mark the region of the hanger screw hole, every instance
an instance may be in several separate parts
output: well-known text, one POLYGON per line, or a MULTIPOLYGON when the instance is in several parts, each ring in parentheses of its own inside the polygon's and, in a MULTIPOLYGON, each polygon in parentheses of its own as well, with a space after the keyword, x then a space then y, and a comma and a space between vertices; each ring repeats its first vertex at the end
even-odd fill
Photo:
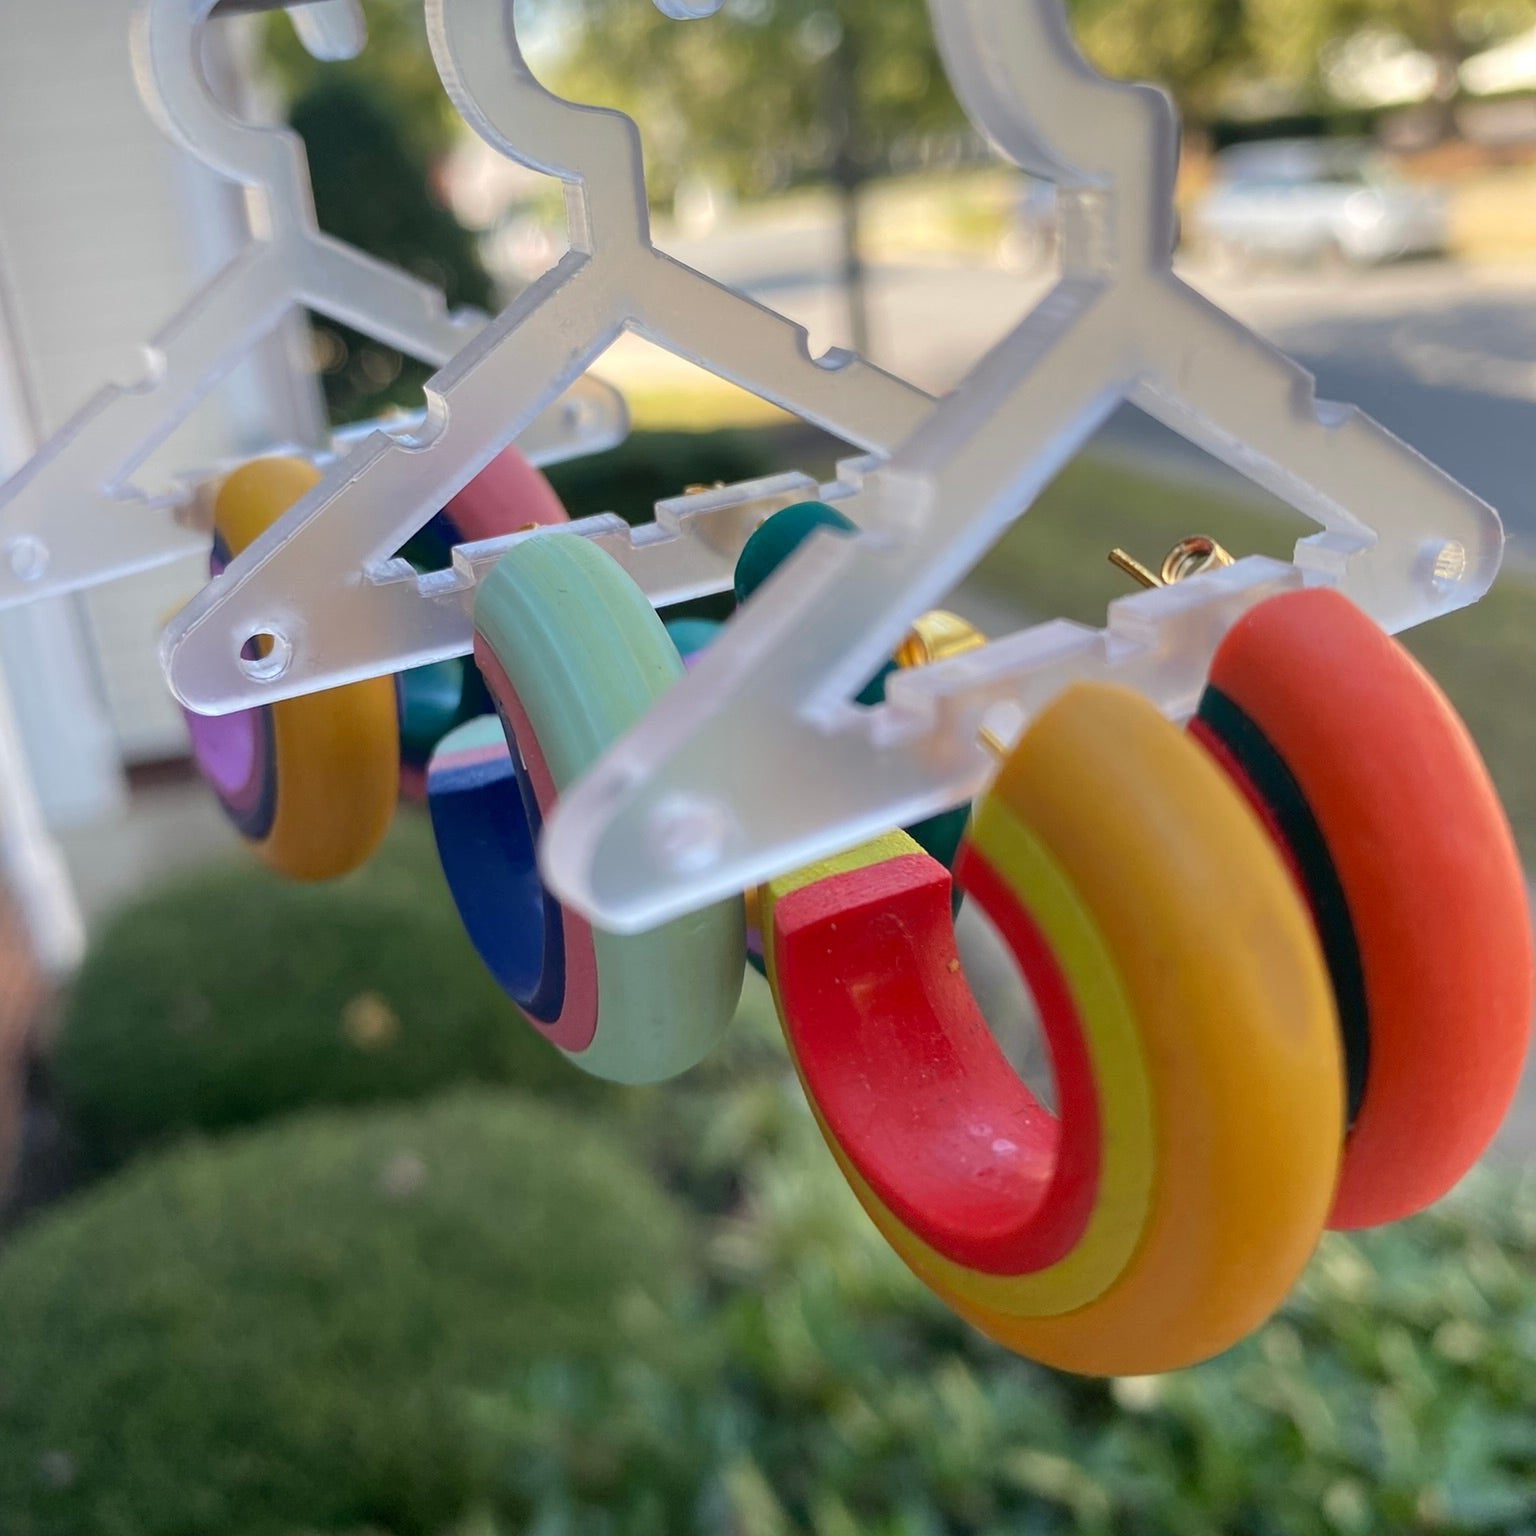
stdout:
POLYGON ((1435 552, 1432 567, 1432 579, 1437 586, 1452 586, 1464 580, 1468 573, 1468 555, 1465 547, 1459 540, 1446 540, 1435 552))
POLYGON ((241 649, 240 666, 247 677, 257 682, 271 682, 283 677, 292 662, 293 648, 287 638, 278 631, 264 630, 253 634, 241 649))
POLYGON ((729 825, 727 813, 719 802, 685 795, 674 795, 665 800, 653 810, 650 822, 650 838, 653 847, 668 869, 677 875, 698 872, 718 863, 724 851, 729 825))
POLYGON ((12 538, 5 547, 6 558, 10 569, 15 578, 24 583, 33 583, 41 579, 47 572, 51 559, 50 551, 45 542, 33 536, 23 535, 12 538))

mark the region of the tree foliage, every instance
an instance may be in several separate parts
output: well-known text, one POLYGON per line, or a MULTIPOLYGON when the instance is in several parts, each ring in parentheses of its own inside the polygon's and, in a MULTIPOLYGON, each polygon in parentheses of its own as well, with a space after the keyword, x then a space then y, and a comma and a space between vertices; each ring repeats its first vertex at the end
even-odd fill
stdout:
POLYGON ((1291 75, 1304 74, 1334 41, 1364 30, 1394 33, 1415 48, 1456 61, 1529 25, 1536 16, 1533 0, 1309 0, 1301 6, 1287 4, 1287 0, 1259 0, 1256 30, 1264 58, 1272 67, 1291 75))
MULTIPOLYGON (((494 308, 494 292, 472 236, 430 192, 430 166, 419 141, 383 89, 361 77, 323 75, 291 104, 290 121, 306 143, 319 225, 327 232, 440 288, 451 307, 494 308)), ((327 404, 333 421, 351 421, 378 415, 391 406, 418 407, 431 368, 340 324, 315 320, 327 404)))
MULTIPOLYGON (((829 170, 828 93, 837 84, 831 62, 841 41, 855 65, 854 134, 867 162, 876 163, 923 134, 962 132, 966 122, 942 72, 925 0, 727 0, 721 15, 689 24, 670 21, 645 0, 572 0, 568 47, 552 80, 575 97, 621 108, 637 118, 645 135, 653 185, 664 191, 689 171, 708 173, 751 193, 797 172, 829 170)), ((1113 76, 1157 81, 1173 93, 1188 120, 1198 125, 1223 113, 1237 85, 1265 82, 1301 100, 1317 100, 1329 45, 1365 27, 1394 33, 1450 63, 1536 17, 1534 0, 1067 0, 1078 39, 1089 59, 1113 76)))
MULTIPOLYGON (((967 124, 943 73, 925 0, 726 0, 720 14, 694 23, 669 20, 648 0, 519 0, 528 31, 545 40, 534 63, 551 85, 576 99, 624 109, 642 125, 653 192, 666 197, 689 175, 705 176, 749 194, 833 169, 840 78, 852 73, 851 143, 864 164, 877 167, 929 137, 963 135, 967 124)), ((1236 85, 1265 81, 1301 99, 1320 100, 1323 62, 1332 43, 1363 29, 1391 32, 1449 63, 1536 20, 1536 0, 1066 0, 1080 42, 1091 60, 1114 76, 1154 80, 1168 87, 1193 123, 1221 115, 1236 85)), ((393 114, 412 149, 430 159, 444 151, 459 126, 427 50, 419 0, 369 0, 369 46, 355 62, 320 65, 307 56, 281 18, 272 20, 268 54, 291 100, 336 76, 366 86, 393 114)))
POLYGON ((567 49, 552 74, 553 83, 574 98, 617 107, 633 115, 642 126, 653 190, 667 191, 688 174, 708 175, 753 193, 800 175, 832 168, 835 93, 848 63, 858 83, 851 111, 853 143, 865 158, 926 134, 958 131, 965 122, 942 71, 925 5, 917 0, 728 0, 719 15, 692 23, 670 21, 644 0, 577 0, 567 49))
MULTIPOLYGON (((726 0, 719 15, 693 22, 670 21, 648 0, 519 0, 526 31, 539 40, 534 65, 550 85, 577 100, 620 108, 642 125, 652 194, 667 198, 689 176, 704 177, 751 196, 803 176, 837 173, 839 152, 865 170, 913 160, 924 139, 958 140, 968 129, 938 56, 926 0, 726 0)), ((1363 29, 1391 32, 1443 59, 1451 79, 1455 60, 1536 20, 1536 0, 1066 0, 1078 38, 1088 57, 1112 76, 1158 81, 1173 92, 1188 120, 1198 125, 1224 113, 1236 86, 1264 82, 1302 101, 1321 101, 1324 62, 1332 43, 1363 29)), ((337 79, 364 88, 389 110, 412 151, 430 161, 443 152, 461 126, 440 84, 427 47, 419 0, 369 0, 369 46, 354 62, 321 65, 309 58, 280 17, 269 23, 268 56, 291 101, 337 79)))
POLYGON ((421 0, 369 0, 365 8, 369 42, 357 58, 343 62, 318 62, 304 50, 287 19, 280 14, 268 19, 264 39, 265 61, 287 100, 291 103, 320 90, 347 87, 352 95, 365 95, 386 108, 413 156, 428 164, 448 149, 462 125, 442 87, 429 50, 421 0))
POLYGON ((1253 64, 1254 41, 1250 14, 1265 0, 1069 0, 1076 32, 1084 51, 1104 72, 1123 78, 1155 81, 1172 91, 1187 117, 1206 120, 1218 111, 1225 88, 1253 64))
MULTIPOLYGON (((855 82, 851 107, 854 140, 866 166, 884 163, 927 135, 962 135, 967 123, 944 74, 925 0, 727 0, 721 15, 687 25, 670 21, 644 0, 573 0, 577 15, 553 82, 575 98, 621 108, 642 124, 653 190, 666 193, 687 173, 709 175, 750 194, 799 174, 833 170, 832 94, 840 85, 838 62, 855 82)), ((1079 40, 1091 59, 1112 75, 1163 82, 1195 118, 1215 111, 1226 84, 1253 63, 1256 37, 1248 12, 1267 3, 1293 5, 1296 0, 1068 0, 1079 40)))

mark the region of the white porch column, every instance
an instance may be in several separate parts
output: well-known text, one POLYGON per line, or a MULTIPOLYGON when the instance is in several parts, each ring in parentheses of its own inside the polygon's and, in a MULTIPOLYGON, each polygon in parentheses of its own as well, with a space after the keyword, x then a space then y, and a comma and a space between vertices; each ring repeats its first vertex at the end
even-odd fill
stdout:
MULTIPOLYGON (((52 0, 23 8, 8 26, 0 57, 0 475, 9 474, 144 343, 242 243, 246 229, 242 195, 164 139, 142 107, 132 76, 127 7, 94 0, 52 0)), ((37 810, 54 826, 86 824, 124 812, 123 762, 175 755, 185 748, 184 728, 159 674, 154 645, 163 614, 189 597, 204 575, 196 559, 74 597, 0 614, 0 683, 0 746, 0 839, 11 825, 34 825, 37 810), (30 770, 30 789, 17 781, 23 764, 30 770)), ((135 478, 152 489, 171 472, 284 441, 314 441, 323 423, 317 386, 293 367, 292 328, 252 355, 135 478)), ((248 21, 213 23, 209 69, 231 96, 240 95, 235 57, 249 58, 248 21)))

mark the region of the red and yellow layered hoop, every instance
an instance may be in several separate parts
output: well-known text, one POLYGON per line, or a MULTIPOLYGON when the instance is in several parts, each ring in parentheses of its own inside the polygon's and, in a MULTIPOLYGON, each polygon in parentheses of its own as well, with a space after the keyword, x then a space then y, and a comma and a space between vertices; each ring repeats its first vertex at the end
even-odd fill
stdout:
POLYGON ((761 906, 775 996, 795 1063, 833 1152, 866 1210, 913 1271, 971 1322, 1012 1349, 1066 1369, 1115 1375, 1177 1368, 1224 1349, 1268 1316, 1305 1264, 1329 1210, 1342 1135, 1342 1073, 1331 989, 1316 935, 1281 859, 1257 818, 1209 759, 1140 697, 1114 688, 1078 687, 1048 708, 1014 751, 980 808, 955 873, 1012 950, 1037 999, 1055 1073, 1059 1116, 1044 1108, 1006 1063, 969 993, 955 948, 948 875, 900 832, 764 887, 761 906))

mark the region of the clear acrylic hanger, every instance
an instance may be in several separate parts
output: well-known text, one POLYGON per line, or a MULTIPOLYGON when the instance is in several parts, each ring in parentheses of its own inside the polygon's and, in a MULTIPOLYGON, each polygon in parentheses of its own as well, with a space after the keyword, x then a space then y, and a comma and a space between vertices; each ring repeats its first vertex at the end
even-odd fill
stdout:
POLYGON ((971 117, 1014 163, 1059 185, 1064 273, 1054 289, 866 483, 849 510, 859 536, 816 535, 754 598, 686 678, 562 800, 545 828, 540 863, 553 891, 597 924, 623 932, 647 927, 975 795, 995 770, 980 731, 1011 740, 1029 717, 1074 679, 1110 679, 1138 688, 1175 719, 1192 712, 1221 635, 1250 606, 1290 586, 1334 585, 1393 632, 1477 600, 1490 586, 1502 558, 1503 530, 1494 511, 1355 409, 1316 400, 1312 377, 1172 274, 1178 127, 1173 107, 1161 90, 1104 79, 1078 53, 1060 0, 929 0, 948 71, 971 117), (1129 401, 1316 521, 1323 531, 1298 542, 1294 565, 1261 558, 1111 604, 1107 630, 1047 622, 949 661, 892 677, 884 706, 862 710, 849 702, 921 612, 947 594, 1122 401, 1129 401))
MULTIPOLYGON (((297 305, 304 305, 435 365, 455 355, 486 322, 477 312, 450 313, 439 290, 318 231, 302 141, 287 129, 254 127, 231 116, 215 101, 201 67, 202 29, 217 0, 146 0, 132 19, 135 66, 143 98, 165 132, 203 163, 246 189, 254 237, 143 349, 141 376, 103 387, 0 491, 0 607, 83 588, 174 560, 199 546, 202 539, 180 520, 185 490, 152 498, 130 487, 126 479, 241 359, 297 305)), ((628 423, 622 400, 610 385, 582 379, 530 421, 519 442, 532 459, 546 463, 600 450, 623 439, 628 423)), ((349 15, 328 6, 310 20, 315 42, 343 48, 349 15)))
MULTIPOLYGON (((652 245, 639 135, 629 117, 560 99, 538 83, 521 52, 512 0, 426 0, 429 35, 439 71, 461 115, 498 152, 566 182, 569 252, 428 383, 428 419, 414 439, 376 437, 360 446, 176 618, 162 639, 162 656, 172 689, 185 704, 203 713, 221 713, 468 652, 474 582, 512 541, 460 546, 450 570, 420 577, 390 555, 624 331, 631 331, 869 451, 885 452, 910 434, 933 407, 928 395, 840 349, 812 358, 804 329, 665 254, 652 245), (258 661, 243 654, 252 635, 265 638, 258 661)), ((599 537, 658 603, 729 588, 737 551, 752 527, 790 493, 784 482, 770 480, 664 503, 655 523, 632 532, 615 517, 570 525, 569 533, 599 537)), ((680 18, 708 15, 720 0, 661 0, 660 9, 680 18)))

